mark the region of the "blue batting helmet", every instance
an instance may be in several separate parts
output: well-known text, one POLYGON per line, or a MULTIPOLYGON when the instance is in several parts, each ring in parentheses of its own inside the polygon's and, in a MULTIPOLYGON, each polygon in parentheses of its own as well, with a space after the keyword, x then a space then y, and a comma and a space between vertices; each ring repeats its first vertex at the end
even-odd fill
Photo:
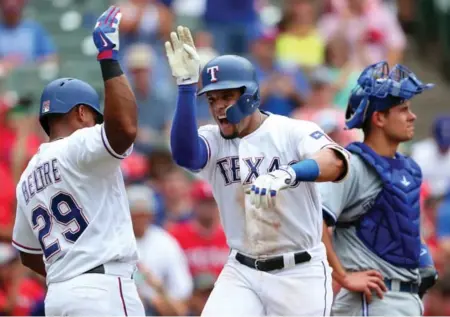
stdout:
POLYGON ((450 147, 450 116, 443 116, 435 119, 432 130, 433 134, 433 136, 436 142, 440 147, 445 148, 450 147))
POLYGON ((69 112, 77 105, 87 105, 97 113, 97 123, 101 123, 103 120, 103 115, 100 108, 99 96, 93 87, 83 81, 72 78, 61 78, 53 81, 45 87, 41 96, 40 109, 40 114, 39 118, 41 125, 45 132, 49 135, 49 127, 47 117, 53 114, 65 114, 69 112))
POLYGON ((224 55, 215 58, 208 62, 204 67, 201 74, 203 88, 199 91, 198 95, 217 90, 230 89, 234 89, 238 88, 243 89, 243 93, 236 103, 228 107, 226 111, 227 120, 233 124, 237 124, 245 117, 253 113, 260 106, 260 100, 259 87, 256 76, 256 72, 251 62, 242 57, 231 55, 224 55))
POLYGON ((348 104, 346 112, 346 125, 347 129, 358 128, 362 127, 366 119, 370 118, 375 111, 383 111, 410 99, 426 90, 432 88, 434 84, 423 84, 409 69, 402 65, 397 65, 390 71, 387 62, 383 61, 369 66, 363 71, 357 81, 357 85, 352 91, 348 104))

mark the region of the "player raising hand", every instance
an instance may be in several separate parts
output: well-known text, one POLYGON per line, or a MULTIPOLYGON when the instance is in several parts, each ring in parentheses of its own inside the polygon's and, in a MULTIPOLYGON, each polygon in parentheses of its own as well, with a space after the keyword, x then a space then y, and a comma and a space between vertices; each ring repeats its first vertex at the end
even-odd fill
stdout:
POLYGON ((201 72, 202 89, 197 94, 205 94, 216 125, 208 125, 197 128, 195 103, 200 63, 189 29, 181 26, 170 35, 171 41, 165 44, 169 62, 179 87, 178 101, 171 132, 171 144, 174 160, 181 166, 197 173, 212 185, 214 196, 217 201, 228 243, 231 249, 229 258, 201 315, 219 316, 280 315, 329 315, 332 301, 331 272, 327 262, 325 248, 321 241, 322 231, 322 215, 320 198, 314 182, 339 181, 344 179, 348 171, 348 154, 346 150, 337 146, 315 123, 295 120, 259 110, 260 101, 259 88, 254 67, 247 59, 232 55, 219 56, 207 63, 201 72), (244 197, 244 204, 240 202, 244 191, 249 192, 244 197))
POLYGON ((103 116, 100 106, 98 93, 88 84, 75 78, 60 78, 48 84, 42 93, 40 108, 40 122, 50 141, 42 144, 25 169, 17 186, 17 210, 12 243, 20 252, 22 263, 34 271, 46 277, 48 288, 45 304, 46 314, 58 316, 89 315, 103 316, 112 315, 145 315, 132 276, 136 268, 137 251, 120 165, 121 160, 130 154, 136 136, 137 124, 137 110, 134 96, 118 62, 120 10, 113 6, 103 13, 98 20, 93 32, 94 42, 99 51, 98 57, 105 87, 105 107, 103 116))

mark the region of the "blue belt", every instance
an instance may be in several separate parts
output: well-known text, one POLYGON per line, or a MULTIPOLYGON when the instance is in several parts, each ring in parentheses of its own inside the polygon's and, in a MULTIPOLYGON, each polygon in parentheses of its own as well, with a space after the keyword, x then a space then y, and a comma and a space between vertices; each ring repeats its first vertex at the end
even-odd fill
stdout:
POLYGON ((385 279, 384 282, 388 290, 393 291, 395 291, 404 292, 417 294, 419 290, 419 284, 410 282, 402 282, 397 280, 393 280, 385 279))

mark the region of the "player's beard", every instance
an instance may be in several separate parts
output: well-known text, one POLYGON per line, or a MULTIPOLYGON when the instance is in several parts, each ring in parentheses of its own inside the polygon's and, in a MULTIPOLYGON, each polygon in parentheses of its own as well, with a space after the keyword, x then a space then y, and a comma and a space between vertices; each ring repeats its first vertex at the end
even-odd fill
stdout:
POLYGON ((238 137, 239 136, 238 131, 234 130, 232 134, 228 135, 224 135, 222 131, 220 131, 220 135, 225 139, 230 140, 238 137))

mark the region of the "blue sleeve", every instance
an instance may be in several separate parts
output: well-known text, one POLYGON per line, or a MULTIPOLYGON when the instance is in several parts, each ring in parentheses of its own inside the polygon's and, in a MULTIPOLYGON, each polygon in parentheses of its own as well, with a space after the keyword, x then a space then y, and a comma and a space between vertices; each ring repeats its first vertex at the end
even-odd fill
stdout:
POLYGON ((203 168, 206 164, 208 160, 207 144, 199 137, 196 118, 196 101, 195 103, 197 84, 191 85, 180 85, 178 88, 178 98, 171 130, 170 141, 173 159, 179 165, 193 171, 197 171, 203 168))
POLYGON ((55 54, 56 54, 56 48, 52 38, 42 26, 38 24, 34 25, 36 33, 35 34, 36 40, 37 46, 36 44, 35 57, 36 59, 43 58, 50 55, 55 54))
POLYGON ((450 237, 450 199, 445 199, 438 208, 437 213, 437 234, 438 238, 446 238, 450 237))
POLYGON ((431 254, 427 245, 423 243, 422 242, 421 247, 419 262, 419 266, 420 268, 424 268, 434 266, 434 263, 431 254))

